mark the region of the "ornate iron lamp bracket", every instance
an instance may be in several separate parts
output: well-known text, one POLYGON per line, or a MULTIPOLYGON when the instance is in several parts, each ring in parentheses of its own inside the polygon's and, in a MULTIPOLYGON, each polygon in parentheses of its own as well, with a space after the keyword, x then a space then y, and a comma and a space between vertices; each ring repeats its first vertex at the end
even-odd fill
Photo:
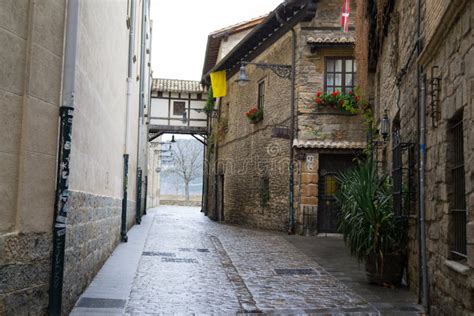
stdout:
POLYGON ((253 65, 261 69, 269 69, 279 77, 282 78, 286 79, 290 79, 292 75, 292 66, 290 65, 279 64, 259 63, 246 62, 242 61, 241 64, 245 66, 248 65, 253 65))

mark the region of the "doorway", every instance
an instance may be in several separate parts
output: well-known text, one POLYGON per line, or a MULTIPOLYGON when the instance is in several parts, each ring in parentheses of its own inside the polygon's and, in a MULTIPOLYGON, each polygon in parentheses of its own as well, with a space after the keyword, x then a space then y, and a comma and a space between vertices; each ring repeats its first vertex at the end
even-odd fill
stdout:
POLYGON ((357 156, 353 154, 319 154, 319 169, 318 192, 318 214, 317 223, 318 233, 337 233, 337 228, 341 214, 340 209, 336 200, 336 196, 338 188, 337 181, 338 174, 354 166, 354 158, 357 156))

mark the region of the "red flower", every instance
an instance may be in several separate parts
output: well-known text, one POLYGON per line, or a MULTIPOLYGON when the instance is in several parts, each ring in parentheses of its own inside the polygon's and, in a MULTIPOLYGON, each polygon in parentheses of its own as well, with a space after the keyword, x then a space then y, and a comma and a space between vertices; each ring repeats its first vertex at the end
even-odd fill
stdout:
POLYGON ((319 98, 318 97, 315 101, 318 105, 322 103, 321 99, 319 98))
POLYGON ((334 91, 331 95, 334 97, 338 96, 339 95, 339 91, 334 91))
POLYGON ((321 96, 321 92, 318 91, 316 94, 317 97, 320 97, 321 96))
POLYGON ((348 94, 353 95, 353 91, 352 90, 348 92, 350 93, 348 94))

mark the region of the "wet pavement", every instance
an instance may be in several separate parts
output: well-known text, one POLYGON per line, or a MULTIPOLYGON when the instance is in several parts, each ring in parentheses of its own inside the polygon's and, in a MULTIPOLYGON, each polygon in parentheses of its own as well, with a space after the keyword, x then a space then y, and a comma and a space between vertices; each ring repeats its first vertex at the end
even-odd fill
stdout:
MULTIPOLYGON (((113 314, 139 315, 146 314, 252 314, 256 313, 290 315, 320 314, 329 315, 376 315, 380 314, 407 315, 417 314, 419 307, 415 304, 413 295, 405 290, 396 290, 377 287, 367 287, 360 277, 360 268, 348 255, 340 238, 302 237, 249 229, 213 222, 199 212, 199 208, 169 206, 150 210, 142 227, 136 228, 147 237, 143 247, 125 251, 121 244, 117 250, 137 262, 134 280, 129 286, 129 298, 113 299, 113 293, 108 292, 108 301, 101 297, 101 289, 108 282, 106 277, 99 281, 95 280, 77 303, 72 315, 113 314), (321 256, 330 258, 321 260, 321 256)), ((116 285, 121 273, 117 272, 109 277, 118 291, 122 293, 128 289, 116 285)), ((120 271, 121 259, 115 255, 114 271, 120 271)))

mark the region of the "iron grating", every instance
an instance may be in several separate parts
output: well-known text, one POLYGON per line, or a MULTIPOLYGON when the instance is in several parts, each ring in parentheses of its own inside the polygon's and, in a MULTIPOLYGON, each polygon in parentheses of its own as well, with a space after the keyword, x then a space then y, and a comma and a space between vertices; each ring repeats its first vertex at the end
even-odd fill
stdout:
POLYGON ((313 274, 316 272, 312 269, 309 268, 305 269, 274 269, 275 273, 278 275, 308 275, 313 274))
POLYGON ((162 257, 162 262, 173 263, 191 263, 195 264, 199 262, 195 259, 189 258, 178 258, 166 257, 162 257))
POLYGON ((186 252, 190 252, 194 251, 204 253, 208 253, 209 251, 209 249, 203 248, 198 248, 194 249, 190 248, 178 248, 179 251, 186 252))
POLYGON ((169 257, 173 257, 177 256, 173 253, 163 252, 144 252, 143 251, 142 256, 154 256, 169 257))
POLYGON ((124 308, 126 303, 126 300, 119 299, 97 298, 90 298, 84 297, 79 300, 77 307, 94 308, 124 308))

